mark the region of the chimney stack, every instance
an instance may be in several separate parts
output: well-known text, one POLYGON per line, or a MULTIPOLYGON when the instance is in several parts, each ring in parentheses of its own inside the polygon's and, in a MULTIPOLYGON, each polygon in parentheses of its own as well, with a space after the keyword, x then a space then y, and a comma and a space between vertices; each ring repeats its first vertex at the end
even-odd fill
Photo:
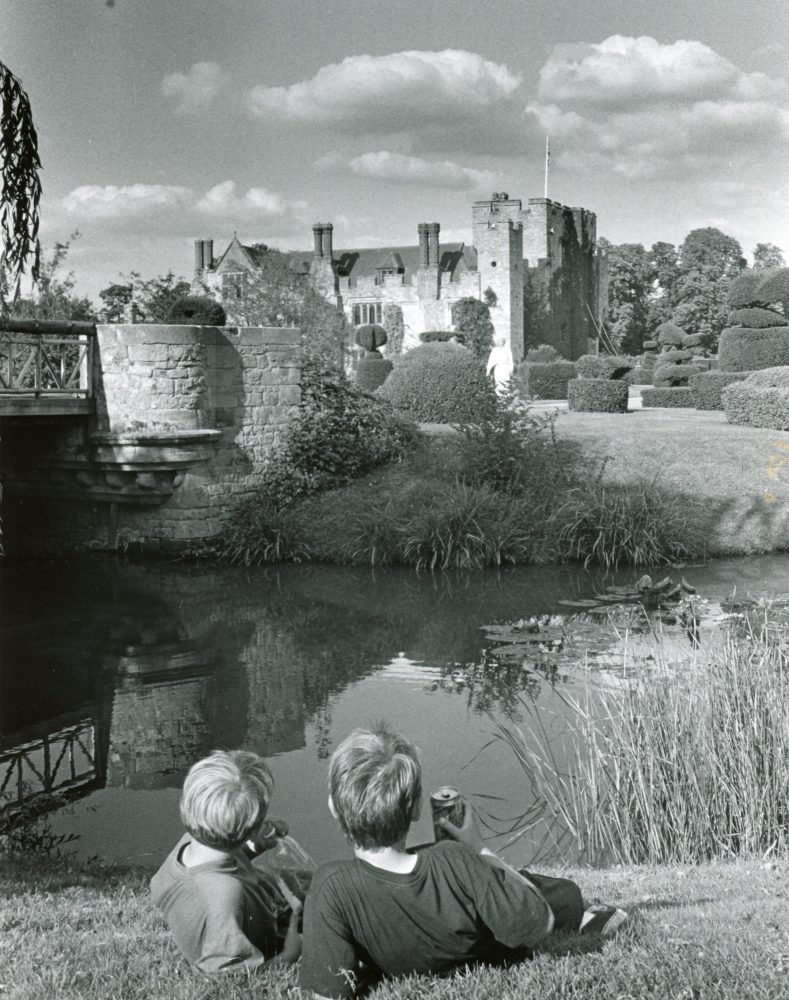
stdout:
POLYGON ((214 260, 213 255, 213 239, 207 239, 202 241, 203 243, 203 269, 212 269, 214 260))
POLYGON ((439 264, 439 240, 440 224, 436 222, 426 224, 428 243, 428 260, 429 266, 437 267, 439 264))
POLYGON ((198 239, 194 241, 194 267, 196 272, 202 272, 204 266, 203 259, 204 261, 203 241, 198 239))
POLYGON ((322 256, 326 258, 330 261, 333 259, 333 223, 326 223, 323 225, 322 240, 322 256))
POLYGON ((429 264, 428 223, 420 223, 418 226, 419 252, 419 266, 426 266, 429 264))
POLYGON ((315 257, 323 257, 323 225, 320 223, 315 223, 312 228, 313 229, 314 245, 313 253, 315 257))

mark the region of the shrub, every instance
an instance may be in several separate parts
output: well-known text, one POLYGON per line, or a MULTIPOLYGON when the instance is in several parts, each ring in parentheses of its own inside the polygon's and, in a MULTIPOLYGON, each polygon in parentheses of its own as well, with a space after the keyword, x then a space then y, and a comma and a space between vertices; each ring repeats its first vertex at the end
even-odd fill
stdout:
POLYGON ((310 557, 309 549, 300 538, 300 527, 291 508, 284 508, 273 503, 263 490, 245 501, 229 520, 220 537, 219 546, 222 556, 231 563, 253 566, 269 563, 289 561, 298 562, 310 557))
POLYGON ((574 411, 625 413, 628 407, 629 389, 628 384, 622 380, 614 380, 602 378, 579 378, 568 382, 568 392, 569 410, 574 411))
POLYGON ((527 352, 524 361, 531 363, 546 363, 565 360, 558 350, 551 345, 545 344, 541 344, 534 348, 530 348, 527 352))
POLYGON ((789 268, 779 268, 764 271, 763 276, 758 286, 759 298, 760 303, 768 305, 777 302, 782 302, 785 312, 789 301, 789 268))
POLYGON ((451 330, 432 330, 430 331, 425 331, 419 334, 419 339, 424 343, 447 342, 457 335, 451 330))
POLYGON ((576 377, 576 367, 572 362, 560 361, 542 363, 536 362, 527 362, 519 366, 514 377, 514 384, 519 395, 532 397, 538 399, 567 399, 567 383, 576 377))
POLYGON ((620 379, 633 365, 621 357, 606 355, 584 355, 575 362, 576 370, 579 378, 600 379, 620 379))
POLYGON ((690 360, 693 356, 691 351, 683 349, 673 348, 661 353, 658 359, 661 365, 666 364, 675 364, 684 361, 690 360))
POLYGON ((368 392, 372 392, 380 387, 384 382, 393 368, 393 361, 382 357, 377 351, 369 351, 359 359, 355 373, 355 381, 359 388, 368 392))
POLYGON ((749 385, 761 388, 789 388, 789 367, 785 366, 778 366, 748 373, 747 380, 749 385))
POLYGON ((701 410, 723 410, 721 395, 724 387, 737 381, 742 381, 748 373, 736 372, 706 371, 690 377, 688 384, 695 408, 701 410))
POLYGON ((702 347, 704 340, 703 334, 696 334, 686 334, 683 341, 683 346, 686 348, 702 347))
POLYGON ((789 327, 778 327, 755 329, 728 327, 722 331, 719 342, 718 355, 719 369, 729 371, 750 371, 778 366, 789 365, 789 327))
POLYGON ((581 561, 586 566, 595 562, 607 568, 616 568, 620 565, 655 565, 698 553, 703 545, 697 526, 698 518, 688 507, 687 502, 661 489, 653 482, 634 485, 597 483, 571 490, 566 501, 552 517, 552 527, 555 532, 557 551, 562 558, 581 561))
POLYGON ((473 297, 465 297, 456 301, 452 306, 451 312, 453 325, 458 334, 462 335, 463 341, 473 355, 482 360, 486 360, 493 345, 494 326, 490 317, 490 311, 487 304, 473 297))
POLYGON ((728 323, 730 327, 762 328, 779 327, 789 325, 788 321, 781 313, 761 307, 751 307, 733 310, 728 317, 728 323))
POLYGON ((740 274, 731 282, 727 295, 727 302, 734 309, 744 308, 754 305, 760 304, 762 300, 758 293, 758 288, 764 279, 758 270, 749 270, 740 274))
POLYGON ((674 387, 663 387, 647 388, 643 390, 641 395, 642 407, 685 407, 692 408, 694 404, 691 390, 686 386, 676 386, 674 387))
POLYGON ((680 327, 671 322, 665 322, 658 327, 656 334, 656 338, 659 345, 664 347, 669 346, 681 347, 684 342, 685 333, 680 327))
POLYGON ((673 387, 686 385, 689 378, 693 375, 698 373, 699 369, 695 365, 689 364, 658 364, 654 370, 653 383, 655 387, 673 387))
POLYGON ((174 324, 184 324, 210 326, 224 326, 226 321, 226 314, 221 304, 207 296, 185 296, 175 300, 170 308, 169 321, 174 324))
POLYGON ((780 367, 753 372, 745 380, 729 386, 723 390, 722 400, 728 421, 735 424, 784 430, 789 429, 789 367, 780 367))
POLYGON ((394 355, 399 355, 402 351, 405 330, 402 309, 400 306, 394 303, 386 303, 383 308, 383 324, 387 334, 388 353, 394 355))
POLYGON ((355 336, 355 341, 357 345, 369 352, 377 351, 377 349, 386 344, 388 339, 386 331, 383 327, 377 324, 364 324, 357 328, 355 336))
POLYGON ((634 385, 643 384, 647 381, 651 381, 651 373, 645 372, 643 368, 639 367, 635 367, 624 375, 623 379, 629 386, 634 385), (649 374, 649 379, 647 379, 647 374, 649 374))
POLYGON ((414 348, 399 360, 379 391, 395 408, 417 420, 453 423, 487 419, 495 413, 496 397, 492 383, 487 377, 482 363, 463 347, 452 344, 428 343, 414 348))

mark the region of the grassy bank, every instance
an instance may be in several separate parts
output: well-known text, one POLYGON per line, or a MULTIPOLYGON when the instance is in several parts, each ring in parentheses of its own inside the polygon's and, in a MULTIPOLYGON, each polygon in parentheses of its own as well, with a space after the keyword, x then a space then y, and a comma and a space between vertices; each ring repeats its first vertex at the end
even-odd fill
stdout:
MULTIPOLYGON (((626 997, 778 1000, 786 996, 786 978, 789 971, 789 861, 766 863, 756 861, 683 867, 634 867, 566 872, 580 883, 588 899, 614 900, 632 912, 632 921, 616 937, 606 941, 559 935, 540 951, 534 960, 507 971, 482 969, 446 980, 415 979, 381 986, 372 995, 375 1000, 494 998, 556 997, 607 1000, 626 997)), ((296 977, 292 972, 254 980, 225 978, 214 983, 192 971, 180 957, 148 899, 146 875, 93 866, 73 867, 58 863, 7 862, 0 865, 0 996, 14 1000, 233 1000, 255 996, 293 1000, 296 977)))

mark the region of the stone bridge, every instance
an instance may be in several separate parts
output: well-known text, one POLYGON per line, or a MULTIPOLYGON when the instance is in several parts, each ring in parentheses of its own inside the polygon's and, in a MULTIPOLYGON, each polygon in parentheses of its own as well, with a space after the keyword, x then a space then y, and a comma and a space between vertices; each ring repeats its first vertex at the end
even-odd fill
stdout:
POLYGON ((216 535, 237 504, 259 484, 266 461, 282 445, 287 428, 298 412, 301 390, 301 348, 297 329, 142 325, 82 327, 53 362, 54 335, 0 335, 0 466, 3 489, 3 542, 10 555, 86 550, 178 551, 216 535))

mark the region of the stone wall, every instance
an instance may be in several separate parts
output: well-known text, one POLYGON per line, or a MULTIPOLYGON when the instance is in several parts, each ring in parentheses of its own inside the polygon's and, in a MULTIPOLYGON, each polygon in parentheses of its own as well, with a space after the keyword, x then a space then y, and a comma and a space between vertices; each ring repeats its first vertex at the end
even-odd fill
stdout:
POLYGON ((14 428, 5 432, 3 460, 8 484, 5 506, 13 523, 7 526, 7 538, 74 548, 117 549, 132 546, 150 550, 176 548, 216 535, 237 504, 259 485, 267 459, 282 447, 288 427, 298 413, 301 393, 301 352, 299 331, 291 329, 140 325, 98 326, 95 359, 96 416, 89 425, 14 428))

